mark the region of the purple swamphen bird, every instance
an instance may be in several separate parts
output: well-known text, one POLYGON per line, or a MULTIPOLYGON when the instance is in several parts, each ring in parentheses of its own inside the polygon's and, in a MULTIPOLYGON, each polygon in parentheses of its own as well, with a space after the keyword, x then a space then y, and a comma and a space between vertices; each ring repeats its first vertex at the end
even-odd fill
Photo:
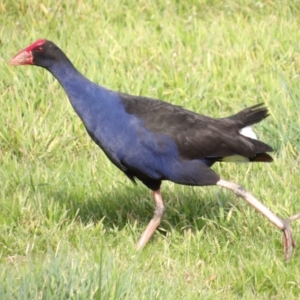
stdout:
POLYGON ((162 220, 165 209, 160 191, 161 181, 167 180, 180 184, 194 186, 217 185, 228 189, 245 200, 283 232, 285 256, 288 261, 295 245, 291 232, 290 222, 300 217, 300 213, 285 220, 275 215, 251 194, 239 185, 224 180, 210 168, 216 161, 234 161, 271 162, 272 158, 266 153, 273 151, 270 146, 258 140, 250 127, 268 116, 268 110, 260 104, 247 108, 232 116, 218 119, 207 117, 174 105, 155 99, 130 95, 110 90, 93 83, 79 72, 60 48, 50 41, 41 39, 21 51, 10 61, 10 65, 35 65, 45 68, 58 80, 65 91, 74 109, 84 124, 87 131, 93 140, 104 152, 111 162, 127 175, 130 180, 138 179, 153 191, 153 196, 155 203, 155 210, 152 218, 137 244, 138 249, 144 247, 162 220))

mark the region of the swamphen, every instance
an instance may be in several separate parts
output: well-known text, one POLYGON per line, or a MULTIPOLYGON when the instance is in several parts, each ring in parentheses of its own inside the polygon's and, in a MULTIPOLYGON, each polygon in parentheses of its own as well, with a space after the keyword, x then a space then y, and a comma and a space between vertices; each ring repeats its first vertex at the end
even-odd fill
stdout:
POLYGON ((155 203, 154 215, 137 244, 138 249, 144 247, 160 223, 164 214, 165 209, 160 190, 162 180, 168 180, 179 184, 195 186, 217 185, 230 190, 245 200, 276 226, 284 232, 284 243, 285 256, 288 261, 295 245, 291 232, 290 222, 300 217, 300 214, 284 220, 275 215, 251 194, 239 185, 223 180, 210 168, 216 161, 229 161, 272 162, 272 157, 265 152, 273 151, 270 146, 258 140, 251 129, 252 125, 259 122, 268 116, 267 109, 260 104, 247 108, 236 114, 226 118, 216 119, 201 115, 177 106, 155 99, 138 96, 134 96, 110 90, 93 83, 79 72, 60 48, 50 41, 42 39, 35 42, 20 52, 10 61, 10 65, 34 65, 42 67, 49 71, 60 83, 66 92, 73 107, 84 124, 87 131, 93 140, 104 152, 111 162, 127 175, 132 181, 139 180, 152 190, 155 203))

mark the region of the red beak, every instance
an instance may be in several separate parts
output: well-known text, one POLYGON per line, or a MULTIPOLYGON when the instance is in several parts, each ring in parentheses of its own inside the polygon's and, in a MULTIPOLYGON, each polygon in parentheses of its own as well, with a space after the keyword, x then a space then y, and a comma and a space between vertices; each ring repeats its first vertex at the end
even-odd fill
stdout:
POLYGON ((16 54, 10 61, 9 64, 15 66, 22 65, 33 64, 33 59, 32 52, 25 49, 16 54))

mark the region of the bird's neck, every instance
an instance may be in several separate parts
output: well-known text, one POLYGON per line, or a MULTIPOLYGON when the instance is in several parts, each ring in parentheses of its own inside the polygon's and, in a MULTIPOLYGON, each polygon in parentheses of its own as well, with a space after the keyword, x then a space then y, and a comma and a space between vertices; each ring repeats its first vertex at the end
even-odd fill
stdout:
POLYGON ((62 86, 66 91, 67 93, 68 87, 69 85, 73 85, 72 83, 76 82, 79 80, 84 82, 85 81, 90 81, 80 73, 74 66, 70 61, 69 59, 65 59, 59 63, 55 63, 50 66, 46 68, 60 83, 62 86))
POLYGON ((58 80, 65 91, 74 109, 79 116, 88 128, 88 123, 91 117, 95 113, 95 109, 103 115, 115 101, 111 101, 112 98, 115 98, 115 93, 104 88, 94 83, 84 76, 75 68, 71 62, 67 59, 60 63, 54 64, 46 69, 58 80))

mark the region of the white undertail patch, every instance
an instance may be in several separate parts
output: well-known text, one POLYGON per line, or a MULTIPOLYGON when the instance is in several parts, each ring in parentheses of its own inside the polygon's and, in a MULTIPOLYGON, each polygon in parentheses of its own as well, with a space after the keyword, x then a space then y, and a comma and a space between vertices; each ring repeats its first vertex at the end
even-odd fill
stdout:
POLYGON ((254 131, 253 132, 252 126, 248 126, 243 128, 238 132, 242 135, 246 137, 252 138, 253 139, 258 140, 257 136, 254 131))
POLYGON ((250 160, 246 157, 245 157, 238 155, 233 155, 229 156, 223 157, 221 161, 224 162, 229 162, 240 163, 249 162, 250 160))

